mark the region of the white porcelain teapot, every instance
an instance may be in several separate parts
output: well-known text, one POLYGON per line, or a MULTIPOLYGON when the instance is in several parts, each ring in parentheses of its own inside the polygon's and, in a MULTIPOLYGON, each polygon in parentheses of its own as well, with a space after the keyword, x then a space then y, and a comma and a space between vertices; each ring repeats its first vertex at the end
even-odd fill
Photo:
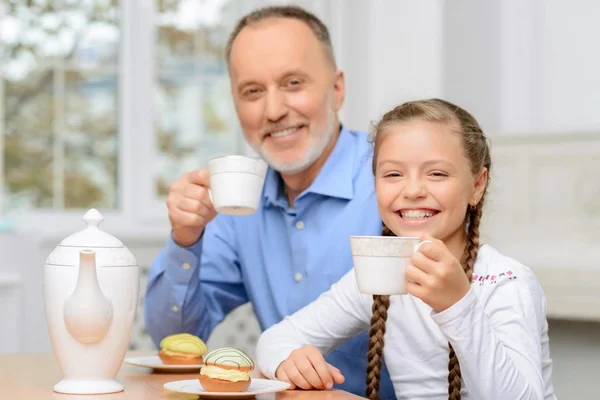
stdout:
POLYGON ((98 228, 104 217, 96 210, 91 208, 82 219, 89 225, 84 229, 65 238, 47 258, 44 275, 44 292, 47 323, 51 342, 63 379, 54 386, 55 392, 73 394, 97 394, 118 392, 124 390, 124 386, 115 379, 122 364, 128 345, 135 316, 139 290, 139 268, 133 255, 118 239, 98 228))

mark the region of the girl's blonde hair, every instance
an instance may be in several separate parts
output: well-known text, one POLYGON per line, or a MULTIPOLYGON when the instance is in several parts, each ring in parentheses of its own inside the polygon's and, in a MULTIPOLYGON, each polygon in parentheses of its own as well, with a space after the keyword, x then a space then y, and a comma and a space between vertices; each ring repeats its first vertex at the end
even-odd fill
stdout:
MULTIPOLYGON (((373 173, 376 174, 377 157, 380 146, 387 133, 387 128, 393 125, 414 121, 425 121, 445 124, 462 139, 465 155, 469 161, 472 173, 475 175, 481 172, 483 168, 487 168, 488 176, 491 169, 490 149, 488 141, 476 119, 465 110, 449 102, 438 99, 423 100, 407 102, 386 113, 374 127, 372 139, 374 143, 373 173)), ((371 400, 378 399, 380 373, 387 313, 390 303, 389 296, 375 295, 372 311, 368 357, 366 396, 371 400)), ((471 282, 472 273, 479 247, 479 229, 485 197, 489 183, 489 179, 479 203, 475 206, 469 206, 465 213, 465 226, 467 230, 467 241, 461 262, 465 273, 471 282)), ((461 380, 460 365, 451 345, 449 343, 448 385, 448 400, 460 400, 461 380)), ((382 232, 382 236, 395 236, 384 224, 382 232)))

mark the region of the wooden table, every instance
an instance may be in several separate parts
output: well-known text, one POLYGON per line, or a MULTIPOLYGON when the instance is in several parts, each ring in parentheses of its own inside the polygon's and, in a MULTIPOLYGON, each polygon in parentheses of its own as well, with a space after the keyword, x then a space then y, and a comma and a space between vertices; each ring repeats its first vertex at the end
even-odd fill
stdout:
MULTIPOLYGON (((0 399, 13 400, 113 400, 136 399, 151 400, 156 399, 179 400, 196 400, 199 396, 168 391, 163 388, 164 383, 177 380, 194 379, 198 374, 158 373, 146 368, 123 365, 117 378, 125 387, 125 391, 120 393, 101 395, 68 395, 55 393, 52 388, 61 378, 61 374, 53 354, 16 354, 0 355, 0 399)), ((315 391, 289 390, 275 394, 256 396, 255 400, 299 400, 358 399, 362 398, 341 390, 315 391)), ((137 356, 145 354, 137 352, 127 356, 137 356)))

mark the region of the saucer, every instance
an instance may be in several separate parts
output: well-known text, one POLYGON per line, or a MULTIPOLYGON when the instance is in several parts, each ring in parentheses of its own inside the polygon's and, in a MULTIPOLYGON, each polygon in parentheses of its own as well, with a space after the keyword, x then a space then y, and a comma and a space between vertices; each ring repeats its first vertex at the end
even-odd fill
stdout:
POLYGON ((285 390, 289 388, 290 384, 281 381, 264 379, 252 378, 250 386, 245 391, 239 392, 207 392, 200 384, 198 379, 176 381, 165 383, 163 387, 168 390, 183 393, 199 395, 202 398, 231 399, 243 399, 252 398, 258 395, 277 392, 285 390))
POLYGON ((164 364, 158 355, 154 356, 132 357, 124 358, 124 362, 130 365, 141 367, 151 368, 157 371, 159 371, 198 372, 202 366, 202 364, 186 364, 174 365, 164 364))

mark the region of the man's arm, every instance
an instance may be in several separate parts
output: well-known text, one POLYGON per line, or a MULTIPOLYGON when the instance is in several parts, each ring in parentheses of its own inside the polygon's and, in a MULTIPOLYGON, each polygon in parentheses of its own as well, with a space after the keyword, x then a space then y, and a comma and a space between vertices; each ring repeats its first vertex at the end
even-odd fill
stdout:
POLYGON ((172 334, 186 332, 196 335, 206 341, 217 324, 222 321, 231 310, 248 301, 239 264, 234 226, 231 217, 219 214, 212 222, 208 224, 198 242, 187 248, 179 247, 170 236, 166 246, 159 254, 153 263, 149 272, 146 295, 144 301, 144 316, 147 329, 157 347, 164 337, 172 334))

